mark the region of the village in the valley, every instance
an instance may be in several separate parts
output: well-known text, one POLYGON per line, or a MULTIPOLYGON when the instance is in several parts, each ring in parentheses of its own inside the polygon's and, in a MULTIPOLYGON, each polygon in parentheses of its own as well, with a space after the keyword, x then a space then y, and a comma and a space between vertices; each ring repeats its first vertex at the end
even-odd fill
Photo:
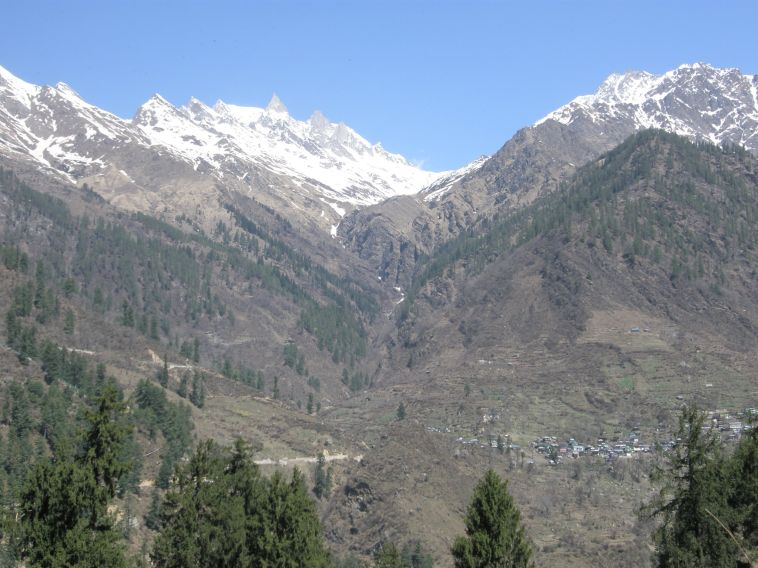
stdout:
MULTIPOLYGON (((528 464, 534 464, 535 454, 543 457, 547 465, 556 466, 569 459, 592 457, 599 457, 608 462, 623 458, 633 458, 656 452, 669 452, 677 445, 677 439, 670 434, 666 436, 657 436, 657 440, 652 442, 643 438, 638 428, 625 435, 614 439, 598 438, 594 442, 580 441, 573 437, 562 440, 558 436, 548 435, 541 436, 531 441, 526 448, 513 442, 510 434, 496 434, 490 433, 476 437, 457 437, 456 442, 465 446, 496 450, 501 453, 515 456, 523 461, 528 450, 532 457, 528 459, 528 464)), ((758 408, 750 407, 741 411, 731 412, 725 409, 707 410, 703 428, 704 433, 718 435, 723 442, 736 443, 744 433, 758 425, 758 408)), ((427 431, 439 433, 451 433, 451 429, 427 426, 427 431)), ((490 423, 497 420, 497 416, 486 413, 483 417, 483 423, 490 423)))

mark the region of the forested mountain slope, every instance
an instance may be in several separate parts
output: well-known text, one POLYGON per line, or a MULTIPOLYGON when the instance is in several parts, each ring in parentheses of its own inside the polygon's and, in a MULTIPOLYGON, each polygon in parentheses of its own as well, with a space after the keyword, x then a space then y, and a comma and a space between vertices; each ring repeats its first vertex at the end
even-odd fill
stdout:
POLYGON ((558 189, 528 207, 502 215, 485 224, 481 232, 470 232, 441 246, 434 255, 421 261, 405 300, 399 309, 397 364, 431 364, 433 353, 445 352, 450 364, 457 365, 511 349, 543 349, 581 360, 581 349, 616 343, 609 328, 676 356, 677 351, 697 346, 698 351, 716 357, 732 352, 737 357, 751 357, 758 338, 756 287, 758 283, 755 222, 758 211, 758 183, 755 157, 741 149, 696 144, 660 131, 642 132, 582 169, 558 189))
POLYGON ((757 152, 756 123, 758 115, 756 76, 744 74, 737 69, 723 69, 704 64, 683 65, 662 75, 639 72, 613 74, 602 83, 594 94, 581 96, 518 132, 488 159, 476 161, 463 169, 465 173, 440 186, 445 177, 418 194, 414 201, 404 201, 402 208, 394 206, 399 200, 392 200, 353 212, 341 222, 339 233, 349 247, 372 264, 377 272, 403 286, 407 285, 414 252, 428 254, 437 246, 501 212, 524 206, 540 196, 555 190, 561 182, 583 165, 615 147, 633 133, 650 128, 658 128, 684 136, 693 141, 742 145, 751 152, 757 152))

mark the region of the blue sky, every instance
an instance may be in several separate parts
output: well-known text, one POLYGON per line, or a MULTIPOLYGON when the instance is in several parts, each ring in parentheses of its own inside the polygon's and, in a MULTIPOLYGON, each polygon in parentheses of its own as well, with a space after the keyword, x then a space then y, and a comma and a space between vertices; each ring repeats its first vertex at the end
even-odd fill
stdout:
POLYGON ((740 67, 744 73, 758 73, 758 2, 752 1, 595 0, 522 2, 461 0, 246 1, 26 0, 3 6, 3 31, 0 35, 0 64, 25 80, 39 84, 68 83, 87 100, 127 118, 155 91, 177 105, 194 96, 210 104, 219 99, 236 104, 263 106, 275 91, 295 117, 305 119, 317 108, 332 120, 345 122, 367 138, 435 170, 459 167, 482 154, 494 152, 517 130, 578 95, 592 92, 609 73, 637 68, 660 73, 686 62, 704 61, 719 66, 740 67))

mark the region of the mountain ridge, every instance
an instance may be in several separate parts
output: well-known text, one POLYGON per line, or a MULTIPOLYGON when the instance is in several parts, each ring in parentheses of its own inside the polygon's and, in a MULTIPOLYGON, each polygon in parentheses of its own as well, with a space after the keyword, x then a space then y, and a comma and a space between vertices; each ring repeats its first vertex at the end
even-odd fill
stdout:
POLYGON ((339 234, 345 244, 374 266, 378 275, 389 276, 401 286, 408 286, 410 279, 408 268, 414 262, 388 264, 386 260, 387 251, 410 250, 429 255, 439 245, 501 212, 528 205, 541 196, 556 190, 560 181, 573 174, 580 167, 621 143, 629 136, 650 125, 637 117, 638 107, 627 103, 610 107, 605 101, 615 94, 618 85, 627 82, 633 84, 617 96, 626 101, 637 101, 649 91, 639 85, 658 85, 654 93, 662 101, 649 103, 654 111, 662 104, 669 113, 665 119, 655 113, 656 123, 665 130, 697 140, 733 144, 749 141, 747 150, 758 153, 758 103, 755 86, 758 76, 744 75, 736 69, 722 69, 703 64, 683 65, 659 77, 643 72, 613 75, 601 84, 598 95, 584 95, 520 130, 488 159, 463 169, 463 174, 441 187, 431 186, 422 191, 418 199, 401 211, 390 201, 352 212, 341 222, 339 234))
MULTIPOLYGON (((344 123, 332 123, 317 110, 306 122, 292 118, 276 94, 265 108, 237 106, 218 101, 211 107, 192 97, 183 107, 176 107, 159 94, 153 95, 127 120, 86 102, 69 85, 39 86, 24 82, 4 68, 0 70, 0 146, 7 158, 47 169, 67 182, 86 183, 110 199, 122 199, 137 209, 141 198, 155 208, 166 187, 171 187, 178 171, 193 180, 186 185, 204 186, 206 195, 215 191, 209 187, 220 183, 226 190, 266 195, 299 211, 323 229, 335 226, 348 209, 375 203, 392 195, 414 193, 434 180, 439 174, 422 170, 398 154, 387 152, 380 143, 372 144, 344 123)), ((170 198, 162 206, 183 212, 181 200, 170 198)))

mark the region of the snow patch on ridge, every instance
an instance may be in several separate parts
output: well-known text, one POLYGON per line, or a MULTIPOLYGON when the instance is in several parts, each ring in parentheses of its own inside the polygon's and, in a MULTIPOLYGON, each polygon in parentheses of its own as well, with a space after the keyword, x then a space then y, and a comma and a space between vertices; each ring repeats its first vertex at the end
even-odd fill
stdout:
POLYGON ((483 156, 459 169, 448 172, 433 183, 422 190, 419 195, 423 196, 423 200, 428 202, 437 200, 450 191, 454 184, 470 173, 480 168, 489 158, 489 156, 483 156))

